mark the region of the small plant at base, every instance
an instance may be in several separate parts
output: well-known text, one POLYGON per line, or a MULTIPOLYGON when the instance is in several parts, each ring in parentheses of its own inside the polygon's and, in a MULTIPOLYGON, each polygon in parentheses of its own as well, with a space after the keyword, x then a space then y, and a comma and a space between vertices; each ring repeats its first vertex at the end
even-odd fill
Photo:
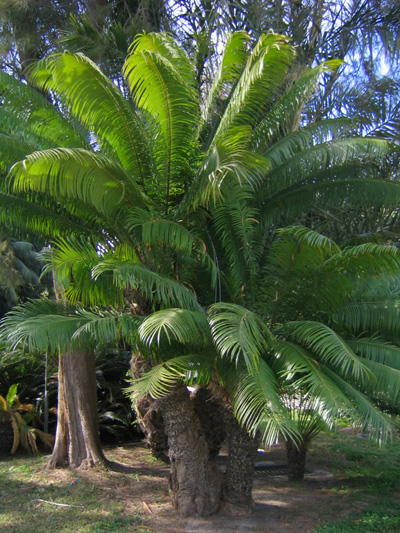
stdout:
POLYGON ((6 444, 8 435, 12 435, 12 441, 11 454, 14 454, 18 448, 20 443, 27 451, 37 455, 39 452, 36 442, 36 436, 38 435, 46 445, 52 448, 54 441, 54 437, 32 426, 31 423, 36 423, 41 421, 35 412, 33 404, 21 404, 17 395, 17 389, 18 385, 15 384, 10 387, 5 399, 0 394, 0 426, 8 423, 12 430, 3 432, 4 438, 2 443, 4 449, 6 444))

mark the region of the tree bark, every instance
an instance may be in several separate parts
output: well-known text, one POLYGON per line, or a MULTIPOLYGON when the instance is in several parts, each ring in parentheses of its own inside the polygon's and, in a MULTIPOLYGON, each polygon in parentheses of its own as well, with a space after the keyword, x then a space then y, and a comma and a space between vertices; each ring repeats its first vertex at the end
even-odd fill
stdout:
MULTIPOLYGON (((150 449, 153 456, 165 462, 169 462, 168 453, 168 438, 165 430, 163 418, 158 406, 157 401, 147 395, 135 401, 135 410, 138 424, 145 437, 145 442, 150 449)), ((132 354, 130 365, 133 378, 138 379, 146 372, 151 369, 152 365, 151 361, 143 357, 137 349, 132 354)))
POLYGON ((218 395, 208 388, 204 387, 200 387, 191 394, 191 399, 194 406, 195 412, 199 419, 208 447, 210 460, 218 456, 227 432, 225 423, 226 411, 227 409, 222 400, 218 395))
POLYGON ((216 465, 209 461, 209 452, 207 443, 188 391, 181 383, 169 394, 158 400, 158 404, 163 416, 166 432, 168 436, 169 456, 171 465, 170 482, 170 493, 173 505, 181 517, 198 515, 205 516, 215 513, 219 509, 221 494, 221 486, 219 474, 216 465))
POLYGON ((297 444, 292 441, 288 440, 286 443, 286 447, 288 467, 288 477, 289 481, 298 481, 304 478, 305 469, 306 457, 308 446, 308 441, 303 441, 297 444))
POLYGON ((101 449, 99 436, 97 400, 97 392, 95 374, 94 353, 89 350, 83 351, 71 348, 59 356, 58 387, 58 416, 55 443, 52 455, 47 464, 47 468, 63 467, 76 468, 80 467, 86 468, 99 466, 105 464, 106 460, 101 449))
POLYGON ((252 489, 254 474, 255 461, 258 447, 257 440, 249 435, 246 430, 239 425, 231 410, 225 423, 229 424, 228 431, 229 451, 228 462, 223 487, 223 500, 222 509, 229 514, 236 516, 250 514, 254 507, 254 502, 252 498, 252 489))

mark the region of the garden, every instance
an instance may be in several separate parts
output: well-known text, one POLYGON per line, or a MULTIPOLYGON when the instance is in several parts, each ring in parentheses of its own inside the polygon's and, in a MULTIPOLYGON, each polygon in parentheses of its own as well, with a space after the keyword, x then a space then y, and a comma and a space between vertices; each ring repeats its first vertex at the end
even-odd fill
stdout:
POLYGON ((400 12, 397 2, 349 4, 345 2, 218 2, 71 2, 69 6, 30 0, 2 3, 0 93, 0 295, 2 315, 0 326, 0 472, 4 494, 0 523, 5 532, 44 528, 50 531, 383 531, 398 531, 398 418, 400 403, 399 100, 398 35, 400 12))

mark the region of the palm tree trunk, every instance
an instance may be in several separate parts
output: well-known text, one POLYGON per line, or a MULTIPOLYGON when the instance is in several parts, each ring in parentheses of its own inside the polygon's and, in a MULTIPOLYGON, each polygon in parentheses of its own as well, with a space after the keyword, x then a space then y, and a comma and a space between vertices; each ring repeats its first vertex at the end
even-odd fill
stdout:
POLYGON ((215 392, 206 387, 200 387, 191 394, 191 399, 193 403, 196 415, 198 416, 208 446, 209 456, 211 460, 218 456, 226 436, 226 426, 225 422, 227 408, 225 406, 223 401, 219 395, 215 392))
POLYGON ((229 425, 228 431, 229 447, 228 463, 223 486, 223 510, 232 515, 244 515, 249 514, 253 511, 254 503, 252 497, 252 489, 254 474, 255 461, 258 447, 256 439, 250 436, 244 428, 240 427, 232 412, 227 421, 229 425))
POLYGON ((106 460, 100 447, 97 405, 97 392, 95 374, 94 355, 92 351, 82 351, 71 349, 60 355, 58 377, 59 384, 58 389, 58 416, 55 443, 52 455, 47 464, 47 468, 63 467, 76 468, 81 467, 86 468, 99 466, 105 464, 106 460))
MULTIPOLYGON (((153 456, 165 462, 169 462, 168 455, 168 438, 166 434, 163 419, 156 400, 147 395, 135 400, 135 411, 138 424, 145 437, 146 444, 150 449, 153 456)), ((150 370, 152 366, 152 362, 142 356, 137 348, 132 354, 130 365, 133 378, 138 379, 146 372, 150 370)))
POLYGON ((199 515, 206 516, 216 512, 220 507, 221 488, 220 479, 216 466, 209 461, 209 452, 207 443, 188 391, 185 386, 179 384, 175 390, 158 400, 158 404, 164 420, 165 429, 168 436, 169 456, 171 465, 170 482, 170 493, 173 505, 182 517, 199 515))
POLYGON ((288 467, 288 477, 289 481, 298 481, 304 479, 305 469, 306 457, 308 446, 308 441, 304 441, 304 440, 300 443, 295 443, 289 439, 286 443, 286 447, 288 467))

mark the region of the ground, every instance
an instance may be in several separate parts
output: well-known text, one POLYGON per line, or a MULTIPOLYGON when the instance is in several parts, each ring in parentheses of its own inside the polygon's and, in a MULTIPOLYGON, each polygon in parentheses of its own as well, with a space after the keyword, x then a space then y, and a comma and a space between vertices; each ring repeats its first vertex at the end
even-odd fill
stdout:
MULTIPOLYGON (((398 480, 394 491, 390 479, 380 474, 377 464, 384 470, 388 464, 395 479, 398 473, 398 449, 388 452, 353 436, 347 441, 347 435, 318 438, 310 451, 305 481, 293 484, 288 482, 281 469, 264 469, 269 465, 285 465, 285 450, 281 443, 259 456, 259 466, 255 478, 253 495, 255 502, 254 512, 249 516, 229 517, 221 514, 207 518, 179 519, 170 505, 168 494, 168 467, 153 459, 141 442, 104 450, 110 459, 132 466, 135 472, 128 474, 97 470, 61 470, 43 471, 44 458, 34 460, 23 456, 0 460, 0 529, 3 533, 34 533, 59 531, 136 532, 182 533, 201 532, 244 532, 249 531, 293 533, 313 532, 324 523, 345 518, 353 513, 360 513, 388 501, 389 524, 400 523, 399 514, 392 515, 394 507, 398 510, 398 480), (361 469, 369 465, 368 472, 361 469)), ((369 529, 363 525, 360 531, 399 531, 400 529, 369 529)), ((334 531, 356 531, 350 525, 350 529, 338 529, 334 531)), ((382 514, 378 519, 378 524, 382 524, 382 514)))

